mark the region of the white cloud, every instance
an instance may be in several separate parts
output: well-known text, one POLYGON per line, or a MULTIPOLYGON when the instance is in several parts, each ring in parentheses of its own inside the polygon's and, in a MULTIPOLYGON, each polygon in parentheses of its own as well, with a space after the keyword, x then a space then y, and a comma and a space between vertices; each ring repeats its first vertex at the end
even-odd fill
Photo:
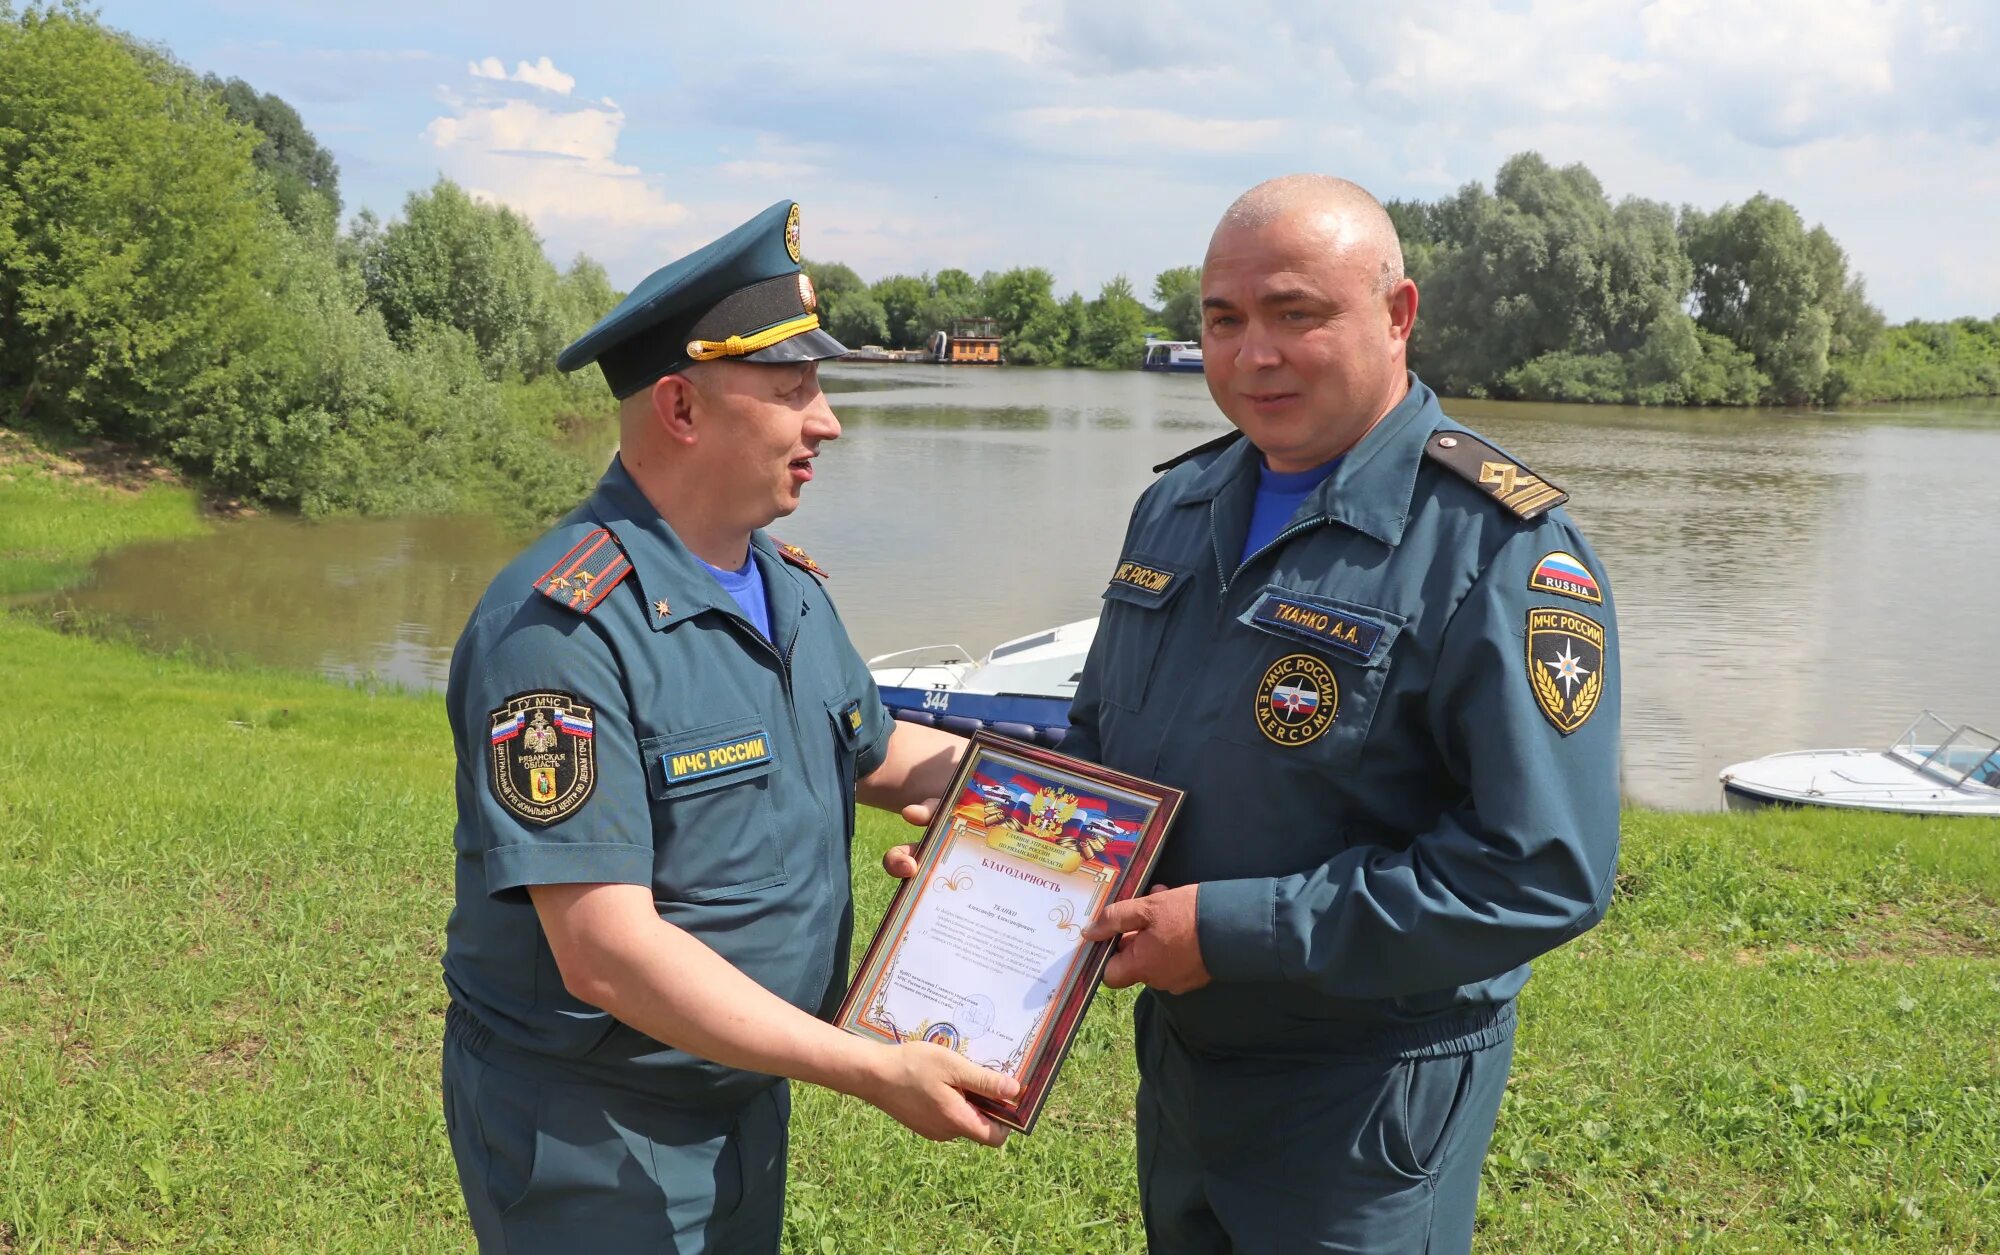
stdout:
POLYGON ((616 151, 627 116, 615 107, 547 108, 526 99, 496 103, 459 103, 452 115, 434 118, 423 134, 438 152, 445 171, 476 196, 509 206, 528 217, 548 239, 550 255, 558 259, 582 251, 612 266, 627 258, 661 257, 659 239, 687 216, 687 208, 671 199, 656 180, 637 167, 617 160, 616 151))
POLYGON ((1271 148, 1287 127, 1281 119, 1228 120, 1202 118, 1161 108, 1098 105, 1033 107, 1010 112, 1005 127, 1017 141, 1029 146, 1086 157, 1095 155, 1128 156, 1140 153, 1171 154, 1191 152, 1232 153, 1271 148))
POLYGON ((759 133, 750 153, 720 163, 715 170, 725 178, 733 181, 756 183, 781 183, 813 177, 822 173, 823 167, 818 154, 806 146, 790 143, 775 134, 759 133))
POLYGON ((521 83, 561 95, 569 95, 577 82, 573 75, 561 72, 545 54, 534 63, 520 61, 513 72, 509 74, 500 58, 492 56, 468 64, 468 72, 477 78, 521 83))

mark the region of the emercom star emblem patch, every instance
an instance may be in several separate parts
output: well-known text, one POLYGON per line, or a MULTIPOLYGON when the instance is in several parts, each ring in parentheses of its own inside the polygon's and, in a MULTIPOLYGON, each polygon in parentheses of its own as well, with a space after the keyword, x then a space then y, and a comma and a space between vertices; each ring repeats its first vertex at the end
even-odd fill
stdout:
POLYGON ((510 814, 527 823, 546 827, 576 813, 590 797, 596 783, 593 710, 574 695, 558 692, 533 692, 519 695, 491 713, 489 783, 495 797, 510 814))
POLYGON ((1555 728, 1566 737, 1580 728, 1596 709, 1604 688, 1605 629, 1586 615, 1562 609, 1536 608, 1527 612, 1527 668, 1536 703, 1555 728))

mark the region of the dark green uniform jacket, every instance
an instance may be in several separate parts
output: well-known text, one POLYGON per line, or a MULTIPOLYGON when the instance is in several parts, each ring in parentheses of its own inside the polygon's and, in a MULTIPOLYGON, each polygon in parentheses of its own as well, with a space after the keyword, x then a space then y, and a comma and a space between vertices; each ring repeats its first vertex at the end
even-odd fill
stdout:
POLYGON ((593 496, 498 575, 470 618, 453 657, 446 699, 458 751, 456 896, 443 963, 456 1026, 515 1071, 633 1086, 695 1106, 728 1106, 771 1081, 675 1051, 568 995, 525 888, 536 883, 616 882, 649 886, 661 917, 688 931, 765 987, 808 1012, 830 1014, 845 986, 851 925, 849 861, 856 779, 880 766, 892 726, 868 674, 806 558, 754 533, 751 548, 766 586, 774 640, 765 641, 614 460, 593 496))
POLYGON ((1414 375, 1410 394, 1356 446, 1274 541, 1238 565, 1257 481, 1258 451, 1242 439, 1175 466, 1136 504, 1062 750, 1185 789, 1187 799, 1163 852, 1158 883, 1199 884, 1199 938, 1213 984, 1184 996, 1158 996, 1168 1025, 1197 1054, 1411 1054, 1491 1039, 1527 976, 1527 960, 1591 927, 1609 903, 1618 837, 1618 662, 1610 591, 1599 562, 1562 508, 1523 518, 1558 495, 1526 469, 1448 419, 1414 375))

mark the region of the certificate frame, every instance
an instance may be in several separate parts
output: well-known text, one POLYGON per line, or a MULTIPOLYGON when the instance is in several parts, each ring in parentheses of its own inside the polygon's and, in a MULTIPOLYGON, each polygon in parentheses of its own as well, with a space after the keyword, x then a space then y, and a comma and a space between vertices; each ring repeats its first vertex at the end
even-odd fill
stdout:
POLYGON ((1097 988, 1115 943, 1070 941, 1105 904, 1131 898, 1145 889, 1183 795, 1180 790, 983 730, 974 733, 921 840, 916 874, 900 884, 832 1022, 849 1033, 885 1043, 931 1040, 1016 1079, 1022 1087, 1012 1103, 971 1096, 970 1100, 1001 1124, 1031 1134, 1097 988), (1010 970, 992 975, 993 989, 965 994, 955 1013, 948 1005, 961 984, 989 978, 955 970, 942 984, 917 975, 905 949, 914 922, 927 938, 955 930, 956 944, 1010 970), (1010 910, 995 896, 981 909, 982 895, 1020 893, 1023 886, 1052 891, 1046 918, 1023 923, 1024 911, 1010 910), (896 1010, 916 1005, 942 1012, 907 1024, 896 1010), (1030 980, 1035 961, 1047 955, 1049 964, 1030 980))

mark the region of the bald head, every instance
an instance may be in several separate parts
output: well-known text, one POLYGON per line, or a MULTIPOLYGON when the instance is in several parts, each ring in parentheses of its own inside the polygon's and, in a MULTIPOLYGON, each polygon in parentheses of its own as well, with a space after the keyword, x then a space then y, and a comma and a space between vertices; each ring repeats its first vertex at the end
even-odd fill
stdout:
POLYGON ((1292 174, 1269 179, 1244 192, 1224 213, 1211 240, 1211 253, 1216 239, 1231 231, 1256 231, 1282 220, 1309 222, 1326 238, 1331 252, 1353 253, 1356 259, 1370 263, 1376 277, 1377 291, 1385 294, 1404 277, 1403 260, 1396 228, 1383 207, 1368 191, 1351 181, 1321 174, 1292 174))

